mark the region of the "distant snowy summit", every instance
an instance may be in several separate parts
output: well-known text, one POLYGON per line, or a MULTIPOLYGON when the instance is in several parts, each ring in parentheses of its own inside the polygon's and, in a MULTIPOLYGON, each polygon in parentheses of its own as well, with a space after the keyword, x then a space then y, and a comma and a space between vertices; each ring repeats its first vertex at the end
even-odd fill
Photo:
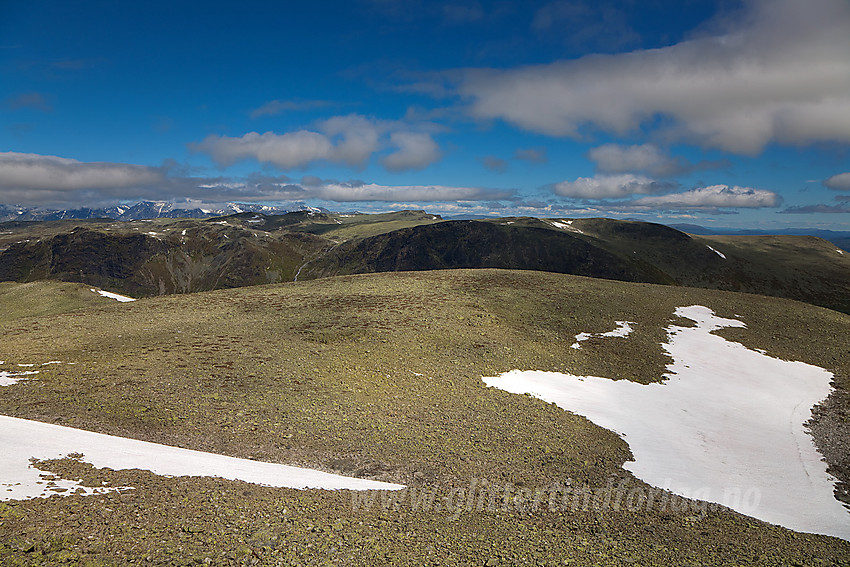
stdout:
POLYGON ((90 208, 86 207, 58 210, 39 207, 30 207, 0 204, 0 222, 13 221, 44 221, 78 219, 107 218, 124 221, 161 218, 209 218, 247 212, 271 214, 282 214, 295 211, 319 212, 326 213, 331 211, 321 208, 311 207, 301 204, 284 207, 239 203, 229 203, 208 208, 204 207, 186 208, 170 202, 143 201, 130 205, 119 205, 101 208, 90 208))

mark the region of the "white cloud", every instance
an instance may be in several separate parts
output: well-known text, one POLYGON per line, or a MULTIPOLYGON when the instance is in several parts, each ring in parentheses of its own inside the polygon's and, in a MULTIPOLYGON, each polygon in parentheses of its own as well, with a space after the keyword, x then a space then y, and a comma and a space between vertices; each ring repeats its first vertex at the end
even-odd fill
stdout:
POLYGON ((394 132, 390 138, 390 143, 398 148, 398 150, 382 158, 381 162, 387 170, 396 172, 406 170, 420 170, 441 159, 442 153, 433 138, 427 133, 413 132, 394 132))
POLYGON ((557 194, 564 197, 594 200, 616 198, 624 198, 636 194, 647 194, 658 193, 673 188, 669 183, 660 183, 644 176, 629 174, 619 175, 598 175, 594 177, 581 177, 573 181, 564 181, 553 185, 552 190, 557 194))
POLYGON ((382 158, 381 162, 389 171, 400 171, 410 169, 421 169, 440 159, 442 154, 438 146, 429 133, 416 131, 411 126, 398 122, 377 120, 354 114, 333 117, 317 123, 317 131, 303 130, 278 134, 270 131, 262 134, 250 132, 240 137, 210 135, 198 143, 188 144, 193 151, 209 154, 219 166, 226 167, 243 160, 250 159, 272 164, 284 170, 306 167, 316 162, 326 161, 358 168, 364 166, 375 153, 388 146, 397 150, 382 158))
POLYGON ((840 191, 850 191, 850 172, 834 175, 823 181, 824 186, 830 189, 840 191))
POLYGON ((286 176, 269 176, 253 174, 243 178, 177 176, 179 169, 173 163, 159 168, 118 163, 88 163, 62 157, 8 152, 0 154, 0 203, 57 207, 97 206, 135 200, 157 200, 187 203, 197 202, 220 203, 232 201, 243 202, 286 202, 316 199, 339 202, 416 202, 454 201, 461 202, 488 201, 513 198, 515 192, 511 190, 435 185, 380 185, 358 181, 340 182, 305 176, 299 184, 286 176))
POLYGON ((767 190, 736 186, 720 185, 713 185, 679 193, 675 193, 664 195, 643 197, 627 203, 628 206, 661 209, 692 209, 715 208, 752 208, 775 207, 779 206, 782 200, 777 193, 767 190))
POLYGON ((271 163, 283 169, 303 167, 315 161, 330 158, 333 146, 327 136, 314 132, 302 130, 283 134, 250 132, 240 137, 209 135, 199 143, 189 145, 195 151, 209 154, 216 163, 223 167, 231 165, 242 160, 252 158, 260 162, 271 163))
POLYGON ((592 149, 588 153, 588 158, 595 162, 599 171, 605 173, 636 173, 641 172, 660 177, 667 177, 688 172, 700 168, 715 167, 722 164, 718 162, 702 162, 694 166, 686 158, 670 156, 668 152, 652 144, 624 146, 616 144, 606 144, 592 149))
POLYGON ((483 119, 500 118, 528 130, 559 136, 580 137, 584 128, 590 127, 622 135, 652 122, 658 115, 665 117, 663 134, 672 139, 695 141, 705 146, 743 154, 756 154, 769 143, 803 144, 822 141, 850 142, 850 4, 845 0, 748 0, 746 10, 720 33, 685 41, 669 47, 612 55, 601 55, 509 70, 479 69, 465 72, 458 92, 471 100, 470 112, 483 119))
POLYGON ((499 191, 473 187, 460 187, 433 185, 403 186, 388 186, 373 184, 350 184, 327 184, 311 190, 314 197, 339 202, 368 201, 420 201, 424 202, 443 201, 473 201, 506 198, 512 194, 507 191, 499 191))
POLYGON ((332 161, 339 162, 354 167, 363 166, 380 147, 379 139, 382 133, 388 129, 388 124, 383 122, 371 120, 359 115, 349 115, 333 117, 320 123, 319 128, 332 140, 337 141, 331 156, 332 161))
POLYGON ((95 162, 81 162, 76 160, 54 156, 13 152, 0 152, 0 192, 4 189, 66 191, 89 189, 124 188, 151 185, 164 181, 164 172, 158 168, 119 163, 95 162))

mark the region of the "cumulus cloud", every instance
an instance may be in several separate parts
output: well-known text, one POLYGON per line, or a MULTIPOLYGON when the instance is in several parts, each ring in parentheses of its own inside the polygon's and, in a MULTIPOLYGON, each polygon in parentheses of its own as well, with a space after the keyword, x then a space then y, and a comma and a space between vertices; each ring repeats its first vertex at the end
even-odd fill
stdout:
POLYGON ((850 191, 850 172, 834 175, 823 181, 824 186, 830 189, 840 191, 850 191))
POLYGON ((645 173, 658 177, 668 177, 682 174, 699 169, 705 169, 721 167, 727 165, 727 161, 702 161, 694 165, 682 157, 673 157, 665 150, 651 144, 624 146, 616 144, 606 144, 592 149, 588 153, 588 158, 596 162, 597 170, 603 173, 645 173))
POLYGON ((189 145, 193 151, 209 154, 218 165, 226 167, 242 160, 253 158, 260 162, 273 164, 283 169, 302 167, 318 160, 330 159, 333 147, 328 137, 316 132, 302 130, 283 134, 278 134, 269 131, 262 134, 250 132, 240 137, 209 135, 199 143, 189 145))
POLYGON ((416 132, 394 132, 390 138, 390 143, 399 149, 394 152, 382 158, 381 163, 387 170, 395 172, 407 170, 420 170, 441 159, 442 155, 438 145, 429 134, 416 132))
POLYGON ((643 197, 630 202, 629 206, 659 209, 675 209, 679 210, 727 208, 753 208, 776 207, 780 205, 782 200, 778 194, 768 190, 737 186, 719 185, 697 188, 688 191, 663 195, 643 197))
POLYGON ((514 155, 516 159, 527 161, 531 163, 540 164, 548 162, 548 156, 545 148, 528 148, 524 149, 517 149, 514 155))
POLYGON ((573 181, 565 181, 554 184, 551 188, 555 194, 565 197, 593 200, 629 197, 636 194, 653 194, 671 190, 673 185, 666 183, 661 183, 644 176, 628 174, 620 175, 598 175, 594 177, 581 177, 573 181))
POLYGON ((380 148, 379 137, 389 127, 385 123, 371 120, 359 115, 349 115, 333 117, 320 123, 319 127, 331 141, 335 144, 330 159, 353 167, 359 167, 366 163, 374 152, 380 148))
POLYGON ((330 118, 317 123, 317 131, 301 130, 280 134, 270 131, 262 134, 250 132, 240 137, 210 135, 200 142, 189 144, 191 150, 210 155, 219 166, 226 167, 243 160, 254 159, 262 163, 269 163, 285 170, 302 168, 319 161, 325 161, 355 167, 363 167, 375 153, 387 146, 394 147, 394 152, 382 158, 381 162, 389 171, 400 171, 410 169, 421 169, 440 159, 442 155, 438 146, 429 133, 405 130, 406 125, 395 122, 376 120, 358 115, 349 115, 330 118))
POLYGON ((508 70, 480 69, 465 71, 457 92, 470 100, 470 113, 484 119, 501 118, 524 129, 556 136, 580 137, 586 127, 622 135, 659 122, 665 136, 741 154, 756 154, 769 143, 802 144, 825 141, 850 142, 850 7, 846 0, 747 0, 745 12, 714 35, 699 37, 667 47, 612 55, 600 55, 508 70))

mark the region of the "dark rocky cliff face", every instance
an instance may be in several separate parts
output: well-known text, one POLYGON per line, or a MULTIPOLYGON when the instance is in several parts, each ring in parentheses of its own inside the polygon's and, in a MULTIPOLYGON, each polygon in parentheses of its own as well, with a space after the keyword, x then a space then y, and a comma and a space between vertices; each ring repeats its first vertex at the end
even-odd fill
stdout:
POLYGON ((14 244, 0 255, 0 279, 22 281, 51 278, 67 281, 82 281, 94 285, 106 285, 131 278, 149 258, 165 250, 165 245, 156 239, 142 234, 128 235, 112 235, 84 228, 77 228, 70 232, 39 241, 14 244))
POLYGON ((262 241, 251 233, 244 234, 238 229, 209 226, 196 229, 184 236, 172 235, 160 238, 143 234, 113 234, 81 227, 40 240, 13 244, 0 254, 0 281, 17 281, 22 282, 46 279, 78 282, 128 294, 135 297, 190 292, 292 280, 295 272, 305 258, 327 243, 314 235, 288 234, 262 241))

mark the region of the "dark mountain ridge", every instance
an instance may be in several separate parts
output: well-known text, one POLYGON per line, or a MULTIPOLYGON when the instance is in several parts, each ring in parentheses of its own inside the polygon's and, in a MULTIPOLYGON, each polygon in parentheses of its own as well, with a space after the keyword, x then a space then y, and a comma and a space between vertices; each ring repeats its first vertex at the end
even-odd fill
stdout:
POLYGON ((247 212, 211 219, 164 219, 124 222, 105 220, 0 223, 0 280, 29 281, 52 279, 85 283, 138 297, 375 272, 417 271, 465 268, 499 268, 555 272, 615 280, 737 291, 790 298, 850 313, 850 257, 823 239, 806 236, 699 236, 654 223, 605 219, 542 219, 523 217, 482 220, 446 221, 422 211, 403 211, 378 215, 340 214, 311 210, 277 215, 247 212))

